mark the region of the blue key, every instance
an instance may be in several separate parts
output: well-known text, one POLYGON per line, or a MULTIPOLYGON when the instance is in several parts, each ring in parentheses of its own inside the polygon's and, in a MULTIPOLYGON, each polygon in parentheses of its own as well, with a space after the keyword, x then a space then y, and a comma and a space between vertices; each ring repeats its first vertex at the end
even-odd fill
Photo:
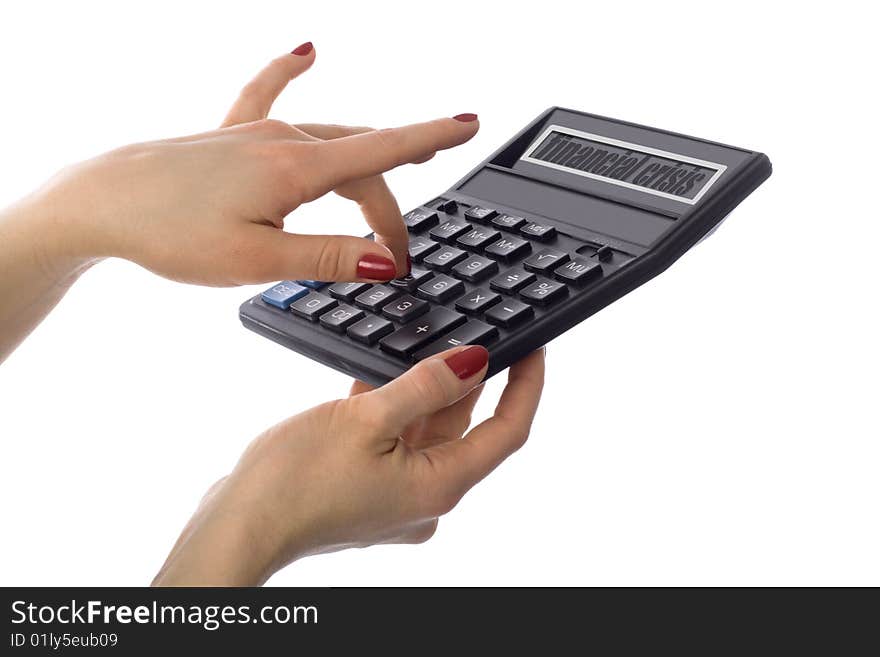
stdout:
POLYGON ((329 283, 319 281, 309 280, 299 280, 295 283, 305 286, 314 290, 320 289, 329 283))
POLYGON ((282 281, 271 288, 263 292, 261 296, 262 300, 267 303, 277 307, 286 311, 293 302, 306 295, 309 291, 307 288, 293 281, 282 281))

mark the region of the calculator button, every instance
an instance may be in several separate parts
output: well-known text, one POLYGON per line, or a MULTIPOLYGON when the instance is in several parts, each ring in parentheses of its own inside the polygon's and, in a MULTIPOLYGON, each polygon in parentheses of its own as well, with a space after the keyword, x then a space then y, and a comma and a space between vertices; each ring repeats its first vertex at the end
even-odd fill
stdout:
POLYGON ((491 280, 490 287, 498 292, 512 293, 524 286, 535 281, 537 276, 520 268, 516 268, 505 271, 491 280))
POLYGON ((346 301, 350 301, 358 295, 371 287, 370 283, 348 282, 343 283, 337 283, 332 286, 326 291, 332 296, 340 300, 346 301))
POLYGON ((388 302, 398 294, 398 291, 384 284, 372 285, 372 287, 355 298, 355 303, 364 308, 376 312, 383 305, 388 302))
POLYGON ((471 255, 453 268, 453 274, 470 282, 476 282, 498 271, 498 267, 497 262, 487 258, 477 255, 471 255))
POLYGON ((436 307, 427 314, 405 326, 394 333, 380 340, 380 347, 384 350, 397 356, 405 357, 417 350, 439 335, 465 322, 465 316, 442 307, 436 307))
POLYGON ((520 228, 520 233, 527 237, 543 241, 547 241, 553 238, 556 234, 556 229, 552 226, 532 222, 520 228))
POLYGON ((580 257, 576 257, 568 262, 557 267, 553 272, 556 278, 565 282, 575 283, 581 285, 585 284, 594 280, 601 276, 602 272, 602 268, 600 264, 580 257))
POLYGON ((269 289, 264 291, 261 295, 262 300, 266 303, 277 307, 283 310, 287 310, 294 301, 308 294, 309 290, 303 286, 291 281, 282 281, 269 289))
POLYGON ((406 323, 430 310, 428 302, 408 295, 405 295, 384 306, 382 310, 383 314, 388 318, 402 323, 406 323))
POLYGON ((319 281, 311 280, 299 280, 295 282, 311 289, 316 290, 320 289, 328 285, 328 283, 319 281))
POLYGON ((478 206, 473 206, 467 210, 464 214, 465 217, 471 220, 483 223, 489 221, 498 214, 496 210, 478 206))
POLYGON ((403 277, 390 281, 389 284, 393 287, 410 292, 414 291, 419 285, 434 275, 428 270, 418 267, 411 267, 410 273, 403 277))
POLYGON ((411 230, 420 230, 437 224, 439 220, 437 212, 423 210, 419 209, 410 211, 403 216, 405 225, 411 230))
POLYGON ((499 232, 492 229, 480 227, 476 227, 461 236, 457 240, 457 244, 470 248, 479 249, 483 248, 488 244, 495 241, 501 236, 499 232))
POLYGON ((562 263, 568 259, 567 253, 554 249, 544 249, 532 255, 523 262, 523 265, 527 270, 535 272, 545 272, 562 263))
POLYGON ((463 221, 454 219, 448 219, 439 225, 431 230, 429 234, 434 238, 443 242, 452 243, 461 235, 470 230, 471 225, 463 221))
POLYGON ((496 304, 485 313, 485 318, 492 323, 507 328, 514 326, 532 317, 534 313, 533 308, 520 302, 509 299, 505 299, 500 303, 496 304))
POLYGON ((458 208, 458 203, 454 200, 446 200, 439 204, 436 208, 446 213, 453 214, 457 212, 458 208))
POLYGON ((351 338, 364 343, 370 345, 376 342, 380 339, 393 331, 394 325, 389 321, 383 318, 370 315, 347 328, 347 333, 351 338))
POLYGON ((525 219, 521 217, 506 214, 502 214, 492 219, 491 223, 502 228, 509 230, 515 230, 525 223, 525 219))
POLYGON ((290 310, 295 314, 311 321, 317 321, 320 315, 337 305, 337 301, 329 296, 316 292, 311 292, 306 296, 299 299, 290 306, 290 310))
POLYGON ((418 287, 418 293, 425 298, 436 303, 443 303, 448 300, 463 293, 464 289, 464 284, 460 281, 445 275, 439 275, 418 287))
POLYGON ((321 325, 339 333, 343 333, 347 327, 364 317, 365 313, 361 310, 345 304, 342 304, 334 309, 324 313, 320 317, 320 321, 321 325))
POLYGON ((423 263, 430 268, 446 272, 450 270, 453 265, 466 257, 467 253, 460 249, 450 246, 443 246, 423 259, 423 263))
POLYGON ((607 262, 611 260, 614 252, 612 248, 606 245, 600 247, 594 256, 599 260, 603 262, 607 262))
POLYGON ((415 360, 422 360, 448 349, 461 345, 486 345, 499 335, 496 328, 476 320, 468 320, 465 324, 433 342, 414 354, 415 360))
POLYGON ((526 241, 518 238, 505 236, 485 249, 485 253, 502 259, 508 261, 521 257, 527 254, 531 251, 531 245, 526 241))
POLYGON ((420 262, 422 258, 440 246, 438 243, 425 237, 412 237, 409 241, 409 251, 412 261, 416 262, 420 262))
POLYGON ((547 305, 566 296, 567 292, 567 286, 563 283, 542 278, 539 278, 535 283, 528 285, 521 290, 520 295, 526 301, 540 305, 547 305))
POLYGON ((482 312, 502 299, 501 295, 484 288, 477 288, 466 294, 457 300, 455 304, 456 309, 470 314, 474 314, 482 312))

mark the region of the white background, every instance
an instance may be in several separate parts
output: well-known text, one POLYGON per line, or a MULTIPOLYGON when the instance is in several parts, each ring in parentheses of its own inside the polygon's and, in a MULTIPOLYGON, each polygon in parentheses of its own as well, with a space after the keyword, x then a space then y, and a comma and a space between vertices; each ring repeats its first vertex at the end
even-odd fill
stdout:
MULTIPOLYGON (((293 585, 473 584, 686 585, 880 584, 877 299, 877 132, 875 24, 856 3, 837 2, 820 11, 805 3, 538 3, 292 2, 264 3, 17 3, 5 7, 0 25, 0 205, 24 195, 61 166, 125 143, 201 131, 217 125, 242 84, 272 57, 311 39, 317 48, 317 64, 278 101, 275 118, 388 126, 463 112, 479 112, 483 129, 471 143, 388 176, 404 208, 412 207, 442 191, 549 105, 563 105, 768 152, 776 171, 714 235, 661 275, 549 345, 547 389, 529 444, 464 499, 427 545, 370 548, 303 560, 277 575, 270 583, 293 585)), ((261 288, 216 290, 170 284, 127 262, 110 261, 90 271, 0 370, 0 584, 140 584, 149 582, 206 487, 229 470, 248 441, 277 420, 339 395, 348 389, 348 379, 241 328, 238 303, 261 288)), ((365 232, 353 206, 327 198, 297 212, 291 223, 300 231, 365 232)), ((501 380, 492 381, 477 414, 489 413, 501 380)))

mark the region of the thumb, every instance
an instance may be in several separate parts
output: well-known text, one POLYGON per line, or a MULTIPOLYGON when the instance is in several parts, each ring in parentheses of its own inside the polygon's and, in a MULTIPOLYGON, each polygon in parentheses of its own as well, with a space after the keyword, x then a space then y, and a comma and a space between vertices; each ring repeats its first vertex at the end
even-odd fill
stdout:
POLYGON ((401 376, 382 387, 353 397, 348 401, 359 406, 361 417, 373 418, 386 435, 400 435, 409 424, 419 418, 431 414, 453 404, 464 396, 481 382, 486 373, 489 355, 484 347, 475 345, 455 348, 420 362, 401 376))
POLYGON ((288 279, 306 279, 329 282, 372 281, 387 281, 402 276, 406 272, 398 272, 393 255, 386 247, 370 239, 350 236, 304 235, 292 234, 273 228, 262 226, 258 241, 253 250, 261 259, 260 282, 288 279))

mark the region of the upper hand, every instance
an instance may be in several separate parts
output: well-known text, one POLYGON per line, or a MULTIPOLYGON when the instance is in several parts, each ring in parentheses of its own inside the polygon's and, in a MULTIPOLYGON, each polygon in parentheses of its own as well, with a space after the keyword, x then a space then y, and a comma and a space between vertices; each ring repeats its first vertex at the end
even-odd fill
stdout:
POLYGON ((111 255, 130 259, 165 277, 186 282, 223 286, 293 279, 354 281, 387 280, 407 272, 407 234, 399 208, 380 174, 399 165, 426 161, 437 151, 464 143, 476 133, 479 124, 448 118, 383 130, 316 125, 296 126, 266 118, 275 98, 291 80, 309 68, 315 57, 314 49, 305 55, 288 54, 275 59, 245 87, 219 130, 178 138, 126 146, 61 172, 45 189, 45 207, 63 236, 64 255, 92 259, 111 255), (359 237, 293 234, 283 231, 285 216, 302 204, 318 198, 332 190, 358 203, 376 237, 375 241, 359 237))

